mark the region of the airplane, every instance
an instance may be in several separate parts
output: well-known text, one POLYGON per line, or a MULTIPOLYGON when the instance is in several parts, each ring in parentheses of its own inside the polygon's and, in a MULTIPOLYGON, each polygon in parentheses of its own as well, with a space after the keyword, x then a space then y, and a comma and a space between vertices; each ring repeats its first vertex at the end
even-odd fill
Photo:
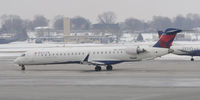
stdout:
MULTIPOLYGON (((173 45, 173 47, 172 45, 170 49, 173 49, 175 51, 171 53, 177 55, 180 55, 191 56, 191 59, 189 60, 194 61, 194 56, 200 56, 200 46, 196 45, 173 45)), ((159 38, 161 38, 164 32, 162 31, 158 31, 159 38)), ((189 31, 187 30, 181 30, 184 31, 189 31)), ((193 30, 188 30, 191 31, 193 30)))
POLYGON ((189 60, 194 61, 194 56, 200 56, 200 46, 194 45, 183 45, 185 46, 181 45, 183 46, 180 45, 178 46, 172 46, 173 51, 174 50, 173 54, 180 55, 192 56, 191 57, 191 59, 189 60))
POLYGON ((28 51, 23 54, 15 59, 14 62, 20 66, 21 66, 21 70, 25 70, 25 65, 39 65, 58 64, 77 64, 90 65, 94 65, 95 67, 95 71, 101 71, 101 66, 106 66, 106 70, 110 72, 113 68, 112 65, 118 64, 124 62, 133 62, 145 60, 150 60, 167 54, 173 52, 170 48, 175 37, 177 33, 179 33, 181 30, 170 28, 166 29, 165 33, 153 47, 151 46, 136 46, 138 45, 132 46, 125 46, 121 45, 115 46, 111 46, 91 47, 85 47, 55 48, 50 48, 35 50, 28 51))

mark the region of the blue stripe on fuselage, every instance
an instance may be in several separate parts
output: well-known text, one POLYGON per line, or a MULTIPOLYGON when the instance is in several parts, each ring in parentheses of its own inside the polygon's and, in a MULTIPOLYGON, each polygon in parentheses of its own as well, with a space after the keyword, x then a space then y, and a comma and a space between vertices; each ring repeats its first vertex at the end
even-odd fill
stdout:
POLYGON ((193 50, 188 53, 192 56, 200 56, 200 50, 193 50))
POLYGON ((188 51, 190 52, 184 54, 180 54, 178 55, 183 55, 196 56, 200 56, 200 50, 191 50, 193 51, 188 51))
MULTIPOLYGON (((104 60, 106 61, 102 60, 98 60, 94 62, 99 62, 105 64, 103 65, 108 65, 119 64, 117 63, 127 62, 125 61, 119 61, 121 60, 117 61, 111 61, 113 60, 108 61, 104 60)), ((48 63, 49 64, 80 64, 82 62, 80 61, 68 61, 66 62, 62 62, 48 63)))

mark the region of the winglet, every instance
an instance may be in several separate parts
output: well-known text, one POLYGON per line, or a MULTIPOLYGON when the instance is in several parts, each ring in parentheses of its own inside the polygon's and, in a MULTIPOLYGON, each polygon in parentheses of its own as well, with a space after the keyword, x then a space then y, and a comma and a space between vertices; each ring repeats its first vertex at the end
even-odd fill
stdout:
POLYGON ((88 62, 89 57, 89 53, 84 59, 83 62, 88 62))

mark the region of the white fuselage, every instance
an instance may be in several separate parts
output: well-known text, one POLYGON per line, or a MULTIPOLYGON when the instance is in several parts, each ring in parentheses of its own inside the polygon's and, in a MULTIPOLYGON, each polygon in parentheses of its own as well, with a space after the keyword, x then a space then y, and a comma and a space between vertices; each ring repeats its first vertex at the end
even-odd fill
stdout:
POLYGON ((168 48, 160 48, 145 46, 139 48, 142 48, 146 50, 146 51, 142 53, 129 53, 127 52, 127 48, 137 48, 136 46, 134 47, 123 46, 105 47, 101 46, 103 47, 74 47, 66 48, 68 47, 58 48, 48 48, 40 50, 35 50, 26 52, 25 54, 19 57, 14 62, 20 65, 34 65, 53 64, 60 64, 77 63, 81 63, 85 59, 87 55, 89 55, 88 59, 87 63, 88 62, 95 65, 110 65, 119 63, 124 62, 139 61, 149 59, 153 59, 157 57, 160 57, 164 55, 168 54, 168 48))
POLYGON ((177 45, 173 46, 170 48, 174 50, 173 54, 180 55, 196 56, 200 56, 200 46, 198 45, 177 45))

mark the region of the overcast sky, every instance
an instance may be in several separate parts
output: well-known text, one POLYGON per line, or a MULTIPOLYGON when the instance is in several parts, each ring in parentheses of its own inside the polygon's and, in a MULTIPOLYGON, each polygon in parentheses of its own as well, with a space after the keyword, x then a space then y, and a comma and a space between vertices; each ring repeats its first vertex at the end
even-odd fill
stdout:
POLYGON ((97 15, 107 11, 113 11, 117 16, 118 21, 122 21, 127 18, 132 17, 140 19, 147 21, 152 19, 152 16, 167 16, 172 18, 176 16, 177 15, 185 15, 189 13, 195 13, 200 14, 200 0, 0 0, 0 17, 4 14, 16 14, 22 17, 22 18, 33 19, 33 15, 40 14, 52 20, 54 16, 59 15, 64 15, 67 17, 81 16, 85 17, 89 19, 93 22, 97 22, 97 15))

